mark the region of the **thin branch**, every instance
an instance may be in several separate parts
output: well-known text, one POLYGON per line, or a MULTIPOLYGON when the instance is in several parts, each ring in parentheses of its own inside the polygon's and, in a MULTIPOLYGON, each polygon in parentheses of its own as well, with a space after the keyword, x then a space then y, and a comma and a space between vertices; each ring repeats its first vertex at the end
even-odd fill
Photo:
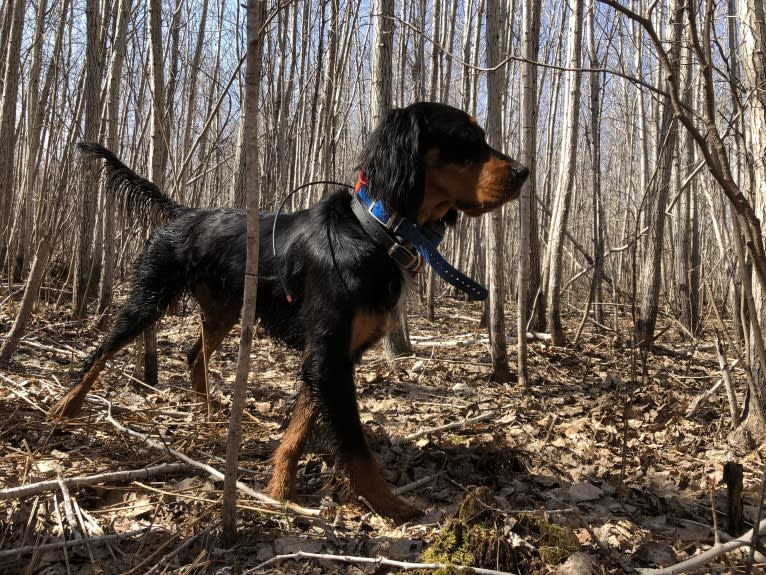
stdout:
POLYGON ((418 431, 402 438, 402 441, 410 441, 419 437, 433 433, 463 427, 473 423, 489 419, 497 415, 500 410, 492 410, 482 414, 460 421, 418 431))
POLYGON ((58 550, 62 548, 70 548, 79 545, 104 543, 129 539, 138 536, 145 536, 147 532, 160 532, 167 533, 166 529, 153 526, 118 534, 113 534, 67 541, 59 541, 43 544, 36 544, 18 548, 0 551, 0 560, 11 559, 27 554, 58 550))
POLYGON ((395 15, 388 16, 411 30, 433 45, 442 53, 460 65, 478 72, 492 72, 498 70, 512 61, 532 64, 541 68, 562 71, 577 71, 585 73, 602 73, 607 74, 625 79, 632 83, 664 97, 669 97, 668 93, 657 87, 637 77, 613 69, 600 67, 583 67, 575 68, 556 65, 529 59, 515 55, 510 55, 503 59, 496 65, 488 67, 480 67, 467 62, 433 39, 413 24, 395 15))
POLYGON ((327 561, 335 561, 347 563, 355 563, 381 565, 405 570, 426 569, 434 570, 441 569, 462 572, 475 573, 481 575, 514 575, 509 572, 459 565, 450 565, 442 563, 421 563, 397 561, 378 556, 373 558, 368 557, 314 553, 299 551, 295 553, 280 555, 266 561, 249 570, 245 571, 242 575, 251 575, 273 564, 288 560, 297 560, 306 558, 327 561))
MULTIPOLYGON (((114 420, 111 413, 111 402, 110 404, 106 420, 119 430, 132 436, 140 438, 144 443, 155 449, 166 452, 195 468, 200 469, 219 481, 223 481, 225 475, 211 466, 197 461, 186 455, 173 449, 161 442, 152 438, 147 435, 127 427, 114 420)), ((238 480, 237 488, 256 500, 279 509, 288 509, 297 514, 312 517, 319 517, 322 510, 303 507, 291 502, 277 500, 253 489, 238 480)))
MULTIPOLYGON (((119 471, 88 476, 81 476, 70 478, 61 478, 63 483, 67 488, 87 486, 105 483, 127 482, 152 477, 156 475, 175 473, 186 469, 190 466, 185 463, 166 463, 140 469, 119 471)), ((0 490, 0 501, 5 500, 24 497, 59 488, 60 484, 59 479, 54 479, 0 490)))
MULTIPOLYGON (((727 553, 741 547, 750 546, 752 542, 753 530, 751 530, 739 537, 728 542, 716 545, 704 552, 687 560, 672 566, 666 568, 647 572, 651 575, 672 575, 690 572, 706 564, 710 561, 727 553)), ((758 525, 759 531, 766 528, 766 518, 758 525)))

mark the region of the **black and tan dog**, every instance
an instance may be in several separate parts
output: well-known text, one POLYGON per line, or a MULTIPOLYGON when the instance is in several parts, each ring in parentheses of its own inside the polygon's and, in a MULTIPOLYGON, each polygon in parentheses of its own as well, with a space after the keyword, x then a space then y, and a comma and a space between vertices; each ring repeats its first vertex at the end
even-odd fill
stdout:
MULTIPOLYGON (((352 488, 382 514, 400 522, 418 515, 417 509, 394 495, 383 480, 366 440, 357 407, 353 370, 363 352, 384 336, 396 320, 398 306, 409 277, 421 266, 421 252, 428 261, 428 251, 417 245, 420 232, 454 222, 458 210, 475 217, 517 197, 528 169, 487 145, 483 130, 464 112, 443 104, 418 103, 388 113, 369 139, 360 159, 357 195, 338 190, 306 210, 280 215, 274 228, 278 257, 271 252, 271 235, 275 214, 261 214, 257 317, 269 334, 303 353, 302 384, 287 431, 274 456, 274 471, 269 490, 274 497, 290 499, 294 497, 297 463, 313 426, 320 417, 330 428, 337 451, 350 476, 352 488), (406 240, 398 234, 399 224, 410 229, 406 240), (284 288, 290 291, 292 303, 285 298, 284 288)), ((188 355, 194 391, 206 395, 206 367, 210 357, 238 320, 242 302, 246 248, 246 215, 243 210, 193 208, 179 205, 150 182, 138 176, 101 145, 87 143, 80 146, 83 152, 103 159, 108 188, 139 210, 157 210, 167 222, 153 231, 136 263, 127 302, 119 311, 110 332, 85 361, 74 387, 50 410, 53 417, 74 417, 80 413, 85 397, 109 358, 154 322, 183 294, 190 294, 199 302, 203 325, 202 333, 188 355)))

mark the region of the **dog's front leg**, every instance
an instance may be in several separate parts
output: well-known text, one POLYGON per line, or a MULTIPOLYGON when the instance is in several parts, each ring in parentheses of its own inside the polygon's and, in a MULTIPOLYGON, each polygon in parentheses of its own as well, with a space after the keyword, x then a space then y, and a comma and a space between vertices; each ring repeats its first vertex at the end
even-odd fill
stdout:
POLYGON ((395 496, 382 477, 377 463, 367 443, 359 415, 353 379, 353 362, 348 356, 348 345, 338 345, 342 338, 338 338, 336 332, 336 337, 329 336, 324 346, 315 340, 308 351, 303 368, 303 380, 319 410, 319 415, 330 428, 341 459, 349 473, 352 487, 357 495, 361 496, 380 514, 401 523, 419 516, 421 511, 405 501, 395 496))

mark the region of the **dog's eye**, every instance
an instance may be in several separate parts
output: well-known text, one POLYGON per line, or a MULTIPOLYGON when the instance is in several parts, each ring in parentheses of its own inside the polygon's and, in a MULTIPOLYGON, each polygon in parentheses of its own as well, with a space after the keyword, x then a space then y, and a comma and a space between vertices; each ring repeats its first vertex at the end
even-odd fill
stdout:
POLYGON ((469 140, 473 140, 474 138, 474 132, 470 127, 466 127, 461 130, 461 131, 460 135, 461 139, 469 140))

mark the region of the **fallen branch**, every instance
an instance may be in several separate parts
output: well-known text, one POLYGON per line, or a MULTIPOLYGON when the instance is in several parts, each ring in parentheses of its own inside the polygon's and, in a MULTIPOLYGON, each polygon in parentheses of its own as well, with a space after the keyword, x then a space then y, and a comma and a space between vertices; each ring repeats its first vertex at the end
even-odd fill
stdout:
MULTIPOLYGON (((152 438, 145 434, 127 427, 114 420, 111 413, 111 402, 108 408, 107 421, 119 430, 130 435, 140 438, 143 442, 157 450, 166 452, 195 468, 200 469, 218 481, 223 481, 224 474, 211 466, 197 461, 182 453, 171 448, 165 444, 152 438)), ((288 509, 299 515, 318 517, 322 510, 303 507, 292 502, 280 501, 254 490, 238 480, 236 484, 239 489, 254 499, 273 507, 280 509, 288 509)))
MULTIPOLYGON (((18 398, 26 402, 33 408, 43 413, 47 413, 44 408, 37 404, 24 393, 23 390, 18 390, 14 388, 20 385, 15 381, 0 373, 0 379, 12 385, 14 387, 4 386, 4 388, 14 394, 18 398)), ((28 382, 28 380, 24 380, 24 383, 28 382)))
MULTIPOLYGON (((185 463, 166 463, 140 469, 119 471, 89 476, 82 476, 70 478, 62 478, 63 484, 68 488, 94 485, 103 483, 118 482, 126 482, 149 478, 156 475, 174 473, 186 469, 190 466, 185 463)), ((0 490, 0 501, 37 494, 59 488, 60 484, 59 479, 54 479, 0 490)))
POLYGON ((436 478, 444 472, 440 472, 435 474, 429 475, 421 478, 408 484, 401 486, 397 488, 393 489, 394 495, 401 495, 409 492, 431 482, 436 478))
MULTIPOLYGON (((685 415, 686 418, 691 418, 701 405, 702 405, 711 397, 716 394, 719 389, 724 383, 724 379, 718 379, 716 383, 710 388, 695 398, 690 404, 685 415)), ((740 360, 736 359, 728 369, 731 371, 738 365, 740 360)))
POLYGON ((250 575, 272 564, 287 560, 294 560, 306 558, 349 563, 356 563, 380 565, 406 570, 423 569, 448 569, 452 571, 473 573, 481 575, 515 575, 509 572, 459 565, 450 565, 442 563, 425 563, 405 562, 388 559, 380 556, 372 558, 368 557, 312 553, 300 551, 294 553, 276 556, 244 572, 243 575, 250 575))
POLYGON ((217 527, 220 522, 216 522, 215 524, 209 525, 204 529, 195 535, 186 539, 182 544, 166 554, 152 567, 144 575, 151 575, 156 572, 171 561, 176 558, 178 554, 187 548, 200 538, 210 533, 213 528, 217 527))
POLYGON ((64 509, 65 517, 75 539, 82 539, 82 536, 79 531, 79 527, 74 514, 71 497, 69 493, 68 488, 64 482, 60 474, 57 477, 57 482, 60 488, 62 495, 62 504, 64 509))
POLYGON ((730 409, 731 423, 731 429, 733 430, 739 427, 740 423, 739 408, 733 384, 731 380, 731 369, 728 364, 725 354, 724 346, 719 333, 716 330, 716 351, 723 382, 725 387, 726 395, 730 409))
POLYGON ((499 414, 499 410, 492 410, 465 420, 442 425, 419 431, 403 437, 399 441, 410 441, 419 437, 430 434, 461 427, 491 418, 499 414))
POLYGON ((13 549, 0 551, 0 560, 18 557, 20 555, 47 551, 58 550, 62 548, 69 548, 80 545, 104 543, 132 538, 138 536, 144 536, 148 531, 157 532, 168 532, 163 528, 159 528, 155 526, 150 526, 145 528, 126 532, 118 534, 112 534, 74 540, 63 540, 50 543, 30 545, 13 549))
MULTIPOLYGON (((672 575, 689 572, 704 565, 711 560, 741 547, 750 546, 753 533, 752 529, 739 537, 728 542, 715 545, 706 551, 698 555, 687 560, 672 566, 657 570, 649 571, 649 575, 672 575)), ((758 525, 759 531, 766 528, 766 518, 758 525)))

